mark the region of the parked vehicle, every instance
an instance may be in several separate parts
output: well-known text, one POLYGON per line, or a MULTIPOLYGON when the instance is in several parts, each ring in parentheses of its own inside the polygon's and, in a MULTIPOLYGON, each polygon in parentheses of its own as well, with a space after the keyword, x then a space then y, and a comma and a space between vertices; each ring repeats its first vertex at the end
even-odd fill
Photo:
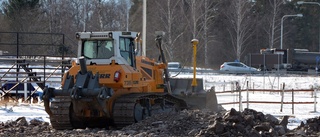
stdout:
POLYGON ((181 69, 181 64, 178 62, 168 62, 168 67, 169 71, 171 69, 181 69))
POLYGON ((237 73, 246 73, 255 72, 259 70, 256 68, 250 67, 244 64, 245 63, 237 62, 224 62, 220 67, 220 71, 224 72, 237 73))

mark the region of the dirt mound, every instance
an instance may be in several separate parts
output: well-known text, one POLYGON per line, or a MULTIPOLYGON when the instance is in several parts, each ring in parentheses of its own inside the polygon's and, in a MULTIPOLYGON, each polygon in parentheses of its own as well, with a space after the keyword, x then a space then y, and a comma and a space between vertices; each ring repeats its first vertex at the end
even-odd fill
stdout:
POLYGON ((261 137, 284 136, 319 136, 320 128, 320 118, 307 119, 307 123, 303 123, 297 128, 293 130, 287 129, 288 117, 286 116, 280 121, 272 115, 265 115, 261 112, 250 109, 246 109, 242 112, 237 111, 234 109, 227 111, 223 111, 216 113, 206 110, 186 110, 172 114, 160 115, 155 115, 135 124, 125 127, 120 130, 112 129, 90 129, 58 130, 52 129, 49 123, 34 119, 29 122, 23 116, 14 121, 8 121, 0 124, 0 136, 69 136, 135 136, 139 137, 146 136, 222 136, 240 136, 261 137))

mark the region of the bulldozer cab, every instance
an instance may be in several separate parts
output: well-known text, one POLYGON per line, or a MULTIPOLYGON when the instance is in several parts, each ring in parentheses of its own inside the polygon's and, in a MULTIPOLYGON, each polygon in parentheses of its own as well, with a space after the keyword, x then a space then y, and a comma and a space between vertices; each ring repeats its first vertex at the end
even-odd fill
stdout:
POLYGON ((86 58, 86 64, 111 64, 112 60, 113 60, 118 63, 116 64, 123 65, 129 65, 133 67, 135 67, 135 48, 134 39, 138 33, 134 32, 124 32, 117 31, 113 32, 80 32, 76 33, 76 36, 79 41, 78 53, 78 57, 82 56, 86 58))
POLYGON ((136 92, 140 91, 147 92, 164 92, 162 87, 163 83, 161 75, 164 67, 163 63, 156 63, 152 60, 146 57, 138 56, 139 45, 140 47, 138 40, 136 40, 139 36, 137 32, 108 31, 103 32, 80 32, 76 33, 76 37, 78 40, 78 58, 84 58, 83 65, 81 65, 79 60, 69 71, 69 75, 76 75, 81 68, 86 68, 94 74, 99 74, 99 85, 109 87, 107 88, 112 88, 115 92, 120 91, 124 91, 129 92, 129 89, 133 87, 138 89, 134 91, 136 92))

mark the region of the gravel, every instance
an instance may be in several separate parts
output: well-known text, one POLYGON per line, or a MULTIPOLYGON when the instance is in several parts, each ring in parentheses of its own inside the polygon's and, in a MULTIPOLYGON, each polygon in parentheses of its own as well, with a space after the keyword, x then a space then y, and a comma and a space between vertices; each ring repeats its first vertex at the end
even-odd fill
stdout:
POLYGON ((0 136, 6 137, 10 136, 21 137, 32 137, 36 136, 47 137, 54 137, 58 136, 63 137, 79 137, 84 136, 88 137, 111 136, 118 136, 141 137, 150 136, 154 137, 173 136, 199 136, 204 137, 208 136, 219 137, 236 137, 240 136, 247 137, 270 137, 279 136, 296 137, 315 136, 320 136, 320 117, 308 119, 306 123, 301 123, 301 125, 295 129, 291 130, 287 129, 288 120, 288 116, 285 116, 280 120, 271 115, 260 112, 250 109, 246 109, 241 112, 232 109, 230 110, 223 110, 217 113, 206 110, 184 110, 179 112, 168 114, 156 115, 149 117, 142 121, 128 126, 121 129, 113 129, 112 127, 108 129, 92 129, 88 128, 84 129, 62 130, 56 130, 51 127, 49 123, 34 119, 28 122, 25 117, 21 117, 13 121, 9 121, 0 123, 0 136))

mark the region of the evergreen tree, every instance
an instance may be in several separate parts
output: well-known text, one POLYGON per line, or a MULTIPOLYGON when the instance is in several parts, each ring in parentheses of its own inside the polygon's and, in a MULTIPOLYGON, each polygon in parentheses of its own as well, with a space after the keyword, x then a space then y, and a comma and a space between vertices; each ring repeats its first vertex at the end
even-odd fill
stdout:
POLYGON ((20 31, 24 32, 29 31, 34 31, 41 30, 39 27, 44 25, 38 24, 41 20, 40 19, 40 13, 41 15, 39 0, 10 0, 3 2, 3 12, 6 18, 10 21, 11 29, 15 31, 20 31))

